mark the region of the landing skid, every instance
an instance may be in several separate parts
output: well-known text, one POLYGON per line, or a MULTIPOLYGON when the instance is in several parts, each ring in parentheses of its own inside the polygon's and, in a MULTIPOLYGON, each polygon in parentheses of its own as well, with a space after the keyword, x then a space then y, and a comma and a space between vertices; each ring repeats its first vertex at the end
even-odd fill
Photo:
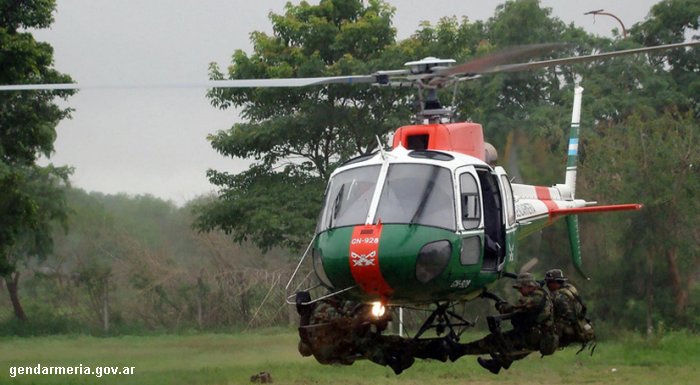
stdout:
POLYGON ((454 305, 450 302, 438 303, 436 308, 430 315, 422 325, 414 338, 416 340, 420 339, 428 330, 435 329, 435 333, 439 337, 447 332, 447 336, 457 341, 466 328, 473 327, 475 323, 467 320, 455 313, 452 309, 454 305))

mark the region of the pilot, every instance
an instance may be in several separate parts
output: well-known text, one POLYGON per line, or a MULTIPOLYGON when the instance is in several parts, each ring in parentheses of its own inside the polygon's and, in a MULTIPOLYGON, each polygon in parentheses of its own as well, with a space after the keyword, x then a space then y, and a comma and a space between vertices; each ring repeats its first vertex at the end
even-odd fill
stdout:
POLYGON ((504 301, 496 303, 496 307, 501 316, 489 317, 489 326, 491 333, 480 340, 465 344, 458 344, 453 346, 449 358, 453 361, 464 355, 471 354, 489 354, 492 359, 477 358, 477 363, 494 374, 498 374, 502 368, 507 370, 514 360, 522 359, 532 352, 539 351, 544 355, 553 353, 557 346, 553 325, 551 299, 529 273, 522 273, 518 275, 516 283, 513 287, 520 292, 521 297, 515 305, 511 305, 504 301), (511 320, 512 330, 501 333, 499 323, 503 320, 511 320))
POLYGON ((559 338, 559 346, 564 347, 574 342, 586 343, 594 338, 594 333, 591 325, 585 317, 586 309, 579 296, 576 288, 568 282, 561 269, 553 269, 546 272, 545 277, 545 281, 553 303, 554 326, 559 338))

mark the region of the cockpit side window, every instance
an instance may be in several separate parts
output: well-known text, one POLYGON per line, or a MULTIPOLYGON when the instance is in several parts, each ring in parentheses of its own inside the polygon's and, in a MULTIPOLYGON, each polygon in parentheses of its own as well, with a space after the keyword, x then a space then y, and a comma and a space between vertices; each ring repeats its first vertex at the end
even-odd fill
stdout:
POLYGON ((464 228, 468 230, 477 228, 481 221, 481 205, 479 199, 479 192, 477 183, 473 175, 467 172, 460 175, 460 184, 462 216, 462 221, 464 228))
POLYGON ((367 216, 380 171, 380 165, 374 165, 355 168, 342 172, 334 176, 330 182, 321 216, 321 220, 316 232, 332 228, 354 225, 364 224, 367 216))

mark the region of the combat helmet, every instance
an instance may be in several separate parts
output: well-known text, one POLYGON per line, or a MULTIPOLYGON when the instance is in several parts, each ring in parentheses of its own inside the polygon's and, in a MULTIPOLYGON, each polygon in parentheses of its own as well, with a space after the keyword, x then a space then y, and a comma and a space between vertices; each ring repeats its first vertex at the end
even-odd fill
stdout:
POLYGON ((518 288, 529 286, 535 287, 539 287, 532 274, 528 273, 520 273, 517 277, 516 282, 513 286, 513 288, 520 289, 518 288))
POLYGON ((545 273, 545 281, 550 281, 563 282, 567 281, 567 279, 564 275, 562 270, 560 269, 551 269, 545 273))

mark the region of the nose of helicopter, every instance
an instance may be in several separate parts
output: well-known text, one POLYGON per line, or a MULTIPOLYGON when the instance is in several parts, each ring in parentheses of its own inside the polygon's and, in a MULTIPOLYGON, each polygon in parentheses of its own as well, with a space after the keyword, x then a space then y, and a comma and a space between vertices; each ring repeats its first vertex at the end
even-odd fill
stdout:
POLYGON ((380 300, 387 302, 401 301, 402 298, 428 298, 436 292, 449 287, 448 280, 453 262, 459 263, 459 237, 451 231, 432 227, 406 224, 375 224, 334 229, 320 234, 317 241, 315 259, 316 272, 319 276, 324 275, 326 283, 338 290, 353 286, 359 288, 353 292, 359 299, 367 301, 380 300))

